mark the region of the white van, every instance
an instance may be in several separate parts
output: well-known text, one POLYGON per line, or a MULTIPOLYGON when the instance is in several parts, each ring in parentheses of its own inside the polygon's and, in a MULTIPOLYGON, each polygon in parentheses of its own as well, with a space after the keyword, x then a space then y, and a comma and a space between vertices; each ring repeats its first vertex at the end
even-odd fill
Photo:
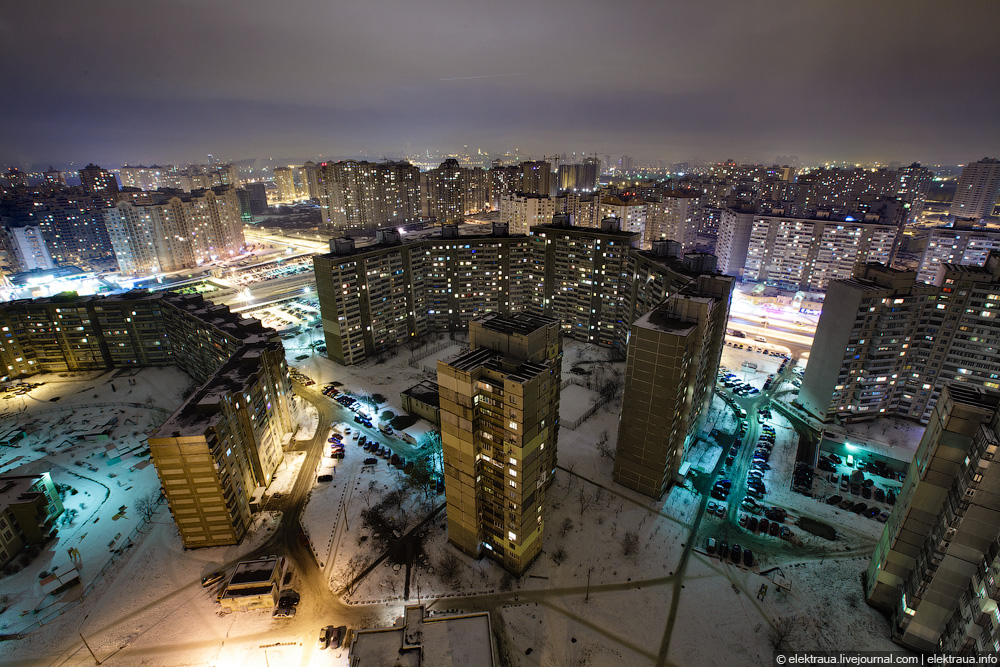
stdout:
POLYGON ((765 337, 761 336, 755 336, 755 341, 763 343, 767 343, 767 339, 765 337))

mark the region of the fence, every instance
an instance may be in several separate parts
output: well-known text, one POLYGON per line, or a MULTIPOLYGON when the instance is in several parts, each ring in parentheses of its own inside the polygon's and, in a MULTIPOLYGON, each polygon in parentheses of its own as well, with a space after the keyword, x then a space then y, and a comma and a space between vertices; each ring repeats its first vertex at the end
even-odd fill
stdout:
POLYGON ((164 498, 162 494, 157 499, 157 509, 150 515, 150 519, 144 517, 120 543, 125 545, 111 552, 111 557, 98 572, 95 576, 84 588, 80 596, 72 602, 62 605, 43 616, 37 618, 29 625, 21 629, 12 635, 7 636, 19 639, 73 609, 84 602, 87 596, 104 577, 120 557, 124 556, 133 545, 133 540, 157 512, 164 498))
POLYGON ((608 401, 605 397, 601 396, 594 404, 577 419, 573 421, 564 421, 560 420, 560 427, 574 430, 581 424, 598 410, 605 405, 608 401))
MULTIPOLYGON (((415 368, 421 368, 419 361, 456 343, 458 341, 447 340, 443 340, 434 344, 420 348, 412 353, 408 362, 409 366, 415 368)), ((426 370, 431 367, 424 365, 422 370, 426 370)), ((432 369, 436 372, 436 366, 432 369)))

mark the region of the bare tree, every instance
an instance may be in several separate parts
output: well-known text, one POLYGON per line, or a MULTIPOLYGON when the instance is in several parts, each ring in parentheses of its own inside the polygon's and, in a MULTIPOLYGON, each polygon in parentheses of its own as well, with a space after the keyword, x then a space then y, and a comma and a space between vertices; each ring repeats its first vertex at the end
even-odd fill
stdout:
POLYGON ((363 500, 366 502, 366 506, 370 506, 370 502, 372 495, 376 492, 377 488, 377 483, 375 480, 371 480, 368 486, 360 491, 360 494, 363 500))
POLYGON ((635 555, 638 551, 638 537, 636 533, 632 531, 626 531, 623 536, 621 545, 622 549, 622 555, 627 556, 635 555))
POLYGON ((560 537, 565 538, 566 534, 574 528, 574 523, 571 519, 567 517, 560 526, 559 531, 560 537))
POLYGON ((458 578, 461 571, 461 563, 454 553, 448 552, 442 558, 438 565, 438 573, 443 582, 450 584, 454 583, 458 578))
POLYGON ((551 559, 556 565, 560 565, 566 559, 567 555, 566 550, 562 547, 558 547, 551 555, 551 559))
POLYGON ((136 502, 135 507, 140 517, 146 522, 151 521, 159 507, 161 491, 154 490, 139 498, 136 502))
POLYGON ((342 571, 341 579, 342 589, 348 595, 354 592, 359 582, 357 578, 365 566, 365 557, 360 553, 356 553, 345 565, 342 571))
POLYGON ((601 434, 596 444, 596 448, 602 457, 614 458, 614 452, 609 443, 609 438, 608 431, 604 430, 601 434))
POLYGON ((590 507, 593 502, 593 496, 586 492, 586 488, 581 488, 577 496, 577 500, 579 504, 580 514, 582 516, 586 510, 590 507))
POLYGON ((776 619, 767 630, 767 638, 775 650, 780 650, 788 644, 791 637, 801 624, 798 616, 787 616, 776 619))

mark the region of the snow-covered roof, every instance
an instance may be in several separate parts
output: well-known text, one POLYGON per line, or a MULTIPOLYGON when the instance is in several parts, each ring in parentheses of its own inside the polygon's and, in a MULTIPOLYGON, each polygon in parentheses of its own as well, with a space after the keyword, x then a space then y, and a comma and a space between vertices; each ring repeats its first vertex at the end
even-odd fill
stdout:
POLYGON ((381 665, 387 660, 400 667, 417 667, 421 665, 433 665, 437 667, 490 667, 494 666, 489 613, 485 612, 463 615, 426 617, 424 605, 406 606, 401 626, 390 628, 358 631, 350 649, 350 664, 354 667, 381 665))

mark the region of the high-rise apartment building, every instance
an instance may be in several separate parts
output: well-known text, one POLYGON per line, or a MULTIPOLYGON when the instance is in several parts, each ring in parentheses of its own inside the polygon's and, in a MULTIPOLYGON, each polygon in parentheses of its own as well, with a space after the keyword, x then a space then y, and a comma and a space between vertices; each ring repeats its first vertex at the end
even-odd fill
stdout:
POLYGON ((957 219, 952 227, 939 227, 930 231, 918 270, 917 279, 923 282, 937 284, 945 264, 952 264, 982 266, 991 252, 1000 252, 1000 230, 985 228, 974 228, 968 219, 957 219))
POLYGON ((559 319, 564 332, 577 339, 624 350, 630 323, 702 273, 715 273, 715 256, 682 252, 680 244, 670 241, 654 242, 653 252, 636 249, 638 234, 620 231, 617 219, 608 219, 601 229, 573 227, 564 215, 555 215, 551 224, 532 227, 530 236, 508 234, 505 225, 495 225, 492 234, 460 236, 455 226, 445 226, 439 236, 403 241, 395 230, 379 230, 376 245, 356 249, 352 239, 331 239, 331 253, 314 257, 317 287, 329 358, 349 365, 397 347, 428 332, 461 331, 471 319, 490 312, 511 313, 529 310, 559 319))
POLYGON ((111 199, 115 199, 119 191, 119 184, 114 174, 92 163, 78 172, 82 185, 87 192, 103 196, 111 199))
POLYGON ((693 282, 635 321, 631 326, 627 352, 626 373, 613 475, 615 482, 658 499, 672 483, 700 420, 707 415, 720 359, 734 280, 729 276, 701 275, 693 282))
POLYGON ((489 235, 460 236, 454 227, 446 226, 439 237, 404 243, 396 230, 378 230, 375 246, 356 248, 351 238, 331 240, 331 253, 314 257, 317 287, 329 358, 344 364, 352 364, 394 348, 429 332, 456 331, 465 328, 471 319, 490 312, 506 313, 529 307, 532 297, 531 250, 528 237, 508 235, 505 226, 497 225, 489 235))
POLYGON ((979 161, 967 164, 963 169, 949 212, 952 217, 980 219, 991 217, 1000 195, 1000 160, 993 158, 985 158, 979 161))
POLYGON ((838 219, 826 217, 806 218, 792 218, 780 215, 757 215, 753 219, 743 276, 744 281, 760 282, 791 290, 824 291, 831 280, 850 278, 856 268, 870 262, 890 264, 899 232, 899 225, 880 222, 876 215, 871 222, 859 222, 848 216, 838 219))
POLYGON ((148 194, 140 204, 124 199, 114 207, 104 210, 104 218, 111 245, 123 273, 142 275, 193 267, 220 257, 235 254, 245 243, 239 199, 233 186, 219 186, 208 190, 197 190, 190 193, 163 190, 148 194))
MULTIPOLYGON (((3 225, 16 234, 17 227, 36 227, 40 233, 48 255, 55 266, 71 264, 85 267, 92 260, 105 261, 113 256, 109 238, 103 220, 103 211, 111 202, 103 196, 82 193, 82 188, 45 188, 47 189, 20 193, 7 198, 0 203, 0 219, 3 225)), ((24 262, 17 266, 23 270, 28 270, 32 262, 24 255, 24 262)), ((19 261, 16 251, 11 251, 15 261, 19 261)))
POLYGON ((868 603, 889 613, 894 641, 921 652, 957 651, 995 654, 1000 648, 1000 587, 996 581, 1000 574, 1000 466, 994 466, 1000 435, 1000 394, 977 387, 949 385, 945 386, 911 463, 902 490, 873 553, 864 581, 868 603))
POLYGON ((590 194, 582 194, 574 192, 567 192, 555 197, 555 205, 556 213, 566 214, 574 226, 594 228, 599 228, 601 221, 601 197, 598 193, 590 194))
POLYGON ((147 441, 170 509, 185 548, 238 544, 250 526, 257 501, 271 480, 283 457, 282 441, 293 430, 289 404, 291 390, 281 342, 242 345, 147 441))
POLYGON ((518 234, 527 234, 532 226, 549 223, 555 213, 555 200, 548 195, 519 193, 503 195, 499 201, 500 223, 508 226, 511 233, 518 234))
POLYGON ((43 372, 64 372, 175 364, 203 384, 149 440, 150 450, 169 505, 186 548, 238 543, 249 526, 254 500, 270 480, 282 456, 281 442, 292 430, 290 387, 282 344, 276 333, 256 320, 231 313, 227 307, 214 305, 197 296, 136 291, 117 295, 80 297, 65 295, 0 304, 0 359, 11 378, 43 372))
POLYGON ((371 231, 382 225, 404 225, 417 221, 420 216, 419 170, 408 162, 389 162, 377 163, 349 160, 333 163, 323 163, 316 168, 316 185, 322 213, 322 228, 328 232, 371 231))
POLYGON ((273 171, 274 180, 277 191, 277 199, 281 202, 290 202, 297 201, 299 197, 298 189, 295 183, 295 174, 292 168, 288 167, 276 167, 273 171))
POLYGON ((299 172, 303 194, 312 199, 319 199, 319 192, 317 176, 317 164, 311 161, 307 161, 303 166, 299 168, 299 172))
POLYGON ((550 163, 543 161, 527 161, 520 164, 521 170, 521 175, 519 191, 524 193, 531 194, 548 195, 552 194, 552 171, 550 163))
POLYGON ((489 202, 491 181, 486 171, 479 167, 463 168, 455 158, 448 158, 438 167, 427 172, 427 198, 430 215, 436 218, 439 223, 449 224, 464 221, 465 215, 484 210, 489 202))
POLYGON ((145 191, 157 190, 162 187, 170 187, 172 178, 168 175, 173 171, 173 167, 163 167, 155 165, 148 167, 140 165, 136 166, 123 166, 119 171, 123 188, 135 188, 145 191))
POLYGON ((650 241, 644 238, 647 226, 647 203, 639 197, 613 195, 600 199, 600 212, 601 220, 610 217, 619 218, 622 230, 640 234, 639 241, 641 247, 650 248, 650 241))
POLYGON ((696 242, 702 216, 702 207, 700 203, 701 192, 693 189, 678 189, 676 190, 665 190, 646 199, 646 227, 644 231, 644 247, 649 248, 652 242, 658 240, 672 240, 680 243, 684 250, 693 250, 696 242))
POLYGON ((513 574, 521 574, 541 551, 544 525, 543 508, 546 492, 555 471, 558 430, 560 375, 562 349, 558 322, 551 318, 521 313, 512 315, 492 314, 469 323, 469 351, 437 364, 449 541, 464 552, 478 559, 484 552, 513 574))
POLYGON ((268 209, 268 205, 266 191, 266 184, 261 182, 253 182, 251 183, 246 183, 245 188, 248 191, 251 214, 256 215, 261 215, 266 213, 268 209))
POLYGON ((629 277, 627 271, 629 251, 638 246, 639 234, 622 230, 618 218, 605 218, 600 229, 582 228, 571 225, 566 215, 558 215, 550 224, 535 226, 531 231, 537 262, 543 270, 533 300, 535 309, 560 321, 564 333, 578 340, 613 347, 620 324, 624 317, 623 308, 629 277))
POLYGON ((944 384, 952 383, 1000 390, 1000 329, 995 325, 1000 313, 1000 255, 992 254, 983 267, 945 265, 938 287, 917 281, 915 273, 898 271, 875 265, 864 266, 852 279, 831 282, 813 344, 825 354, 811 357, 798 399, 806 410, 822 420, 858 421, 883 416, 899 416, 927 422, 944 384))
POLYGON ((727 207, 721 210, 717 235, 716 252, 718 259, 720 272, 726 275, 742 278, 745 267, 756 208, 749 207, 727 207))
POLYGON ((558 189, 559 193, 570 192, 595 192, 599 185, 600 166, 597 158, 586 158, 583 164, 560 164, 558 168, 558 189))
POLYGON ((42 226, 38 224, 13 223, 5 224, 1 229, 3 236, 3 244, 13 265, 20 271, 44 270, 54 268, 56 265, 49 252, 43 233, 42 226))
POLYGON ((499 209, 501 198, 506 195, 512 195, 520 190, 522 171, 518 166, 503 166, 499 160, 494 160, 493 165, 488 172, 489 186, 489 197, 490 205, 493 210, 499 209))

